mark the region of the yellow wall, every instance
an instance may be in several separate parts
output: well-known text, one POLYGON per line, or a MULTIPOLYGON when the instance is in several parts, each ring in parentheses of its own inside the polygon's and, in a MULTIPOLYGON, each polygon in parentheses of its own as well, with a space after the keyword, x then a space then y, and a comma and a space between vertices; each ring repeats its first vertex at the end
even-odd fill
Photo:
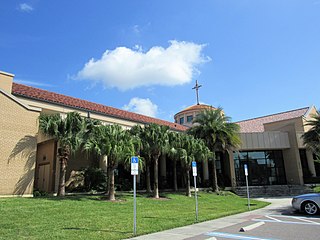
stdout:
POLYGON ((12 74, 0 71, 0 89, 1 89, 8 93, 11 93, 12 89, 12 84, 14 75, 12 74))
POLYGON ((313 116, 318 115, 318 113, 315 107, 313 106, 310 110, 308 115, 303 119, 304 128, 304 132, 306 132, 312 127, 305 124, 307 124, 307 121, 314 119, 313 118, 313 116))
POLYGON ((30 110, 20 104, 10 96, 1 91, 0 92, 0 166, 1 164, 0 173, 0 195, 9 195, 16 194, 14 195, 31 194, 33 190, 34 175, 36 158, 37 140, 36 140, 38 129, 37 120, 40 112, 30 110))

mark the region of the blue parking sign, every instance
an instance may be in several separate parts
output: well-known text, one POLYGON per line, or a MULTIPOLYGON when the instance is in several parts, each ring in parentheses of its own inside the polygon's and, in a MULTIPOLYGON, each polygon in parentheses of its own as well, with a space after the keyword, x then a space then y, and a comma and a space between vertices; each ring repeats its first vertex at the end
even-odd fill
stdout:
POLYGON ((131 156, 131 175, 138 175, 138 166, 139 158, 137 156, 133 156, 132 158, 131 156))
POLYGON ((194 162, 193 160, 192 165, 193 176, 197 176, 197 165, 195 161, 194 162))
POLYGON ((131 163, 138 163, 138 157, 137 156, 133 156, 132 158, 131 156, 131 163))

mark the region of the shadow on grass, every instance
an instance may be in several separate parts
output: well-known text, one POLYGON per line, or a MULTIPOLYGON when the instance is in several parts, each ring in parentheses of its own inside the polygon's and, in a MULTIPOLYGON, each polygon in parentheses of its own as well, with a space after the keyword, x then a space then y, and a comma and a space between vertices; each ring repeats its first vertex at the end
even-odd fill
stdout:
MULTIPOLYGON (((38 200, 42 199, 56 201, 96 201, 117 202, 123 202, 133 198, 133 193, 131 192, 121 192, 116 194, 116 201, 109 201, 108 199, 108 195, 104 194, 83 194, 67 195, 63 197, 55 196, 49 195, 51 196, 43 196, 31 198, 38 200)), ((153 194, 147 193, 137 193, 137 198, 142 198, 151 199, 156 201, 171 200, 173 199, 171 195, 179 196, 183 196, 186 197, 184 192, 163 192, 161 193, 160 194, 160 198, 158 199, 153 198, 153 194)), ((201 193, 199 193, 197 198, 201 198, 201 193)), ((193 193, 191 198, 195 198, 193 193)))
MULTIPOLYGON (((104 194, 93 194, 89 195, 87 194, 67 195, 63 197, 55 196, 44 196, 36 197, 30 198, 34 200, 39 200, 44 199, 42 200, 61 201, 92 201, 119 202, 124 202, 131 198, 132 198, 132 194, 128 193, 121 193, 116 195, 116 200, 114 201, 109 201, 108 199, 108 195, 104 194)), ((137 194, 137 198, 144 198, 143 194, 137 194)))
POLYGON ((145 219, 160 219, 171 220, 175 220, 180 219, 176 217, 174 218, 165 217, 153 216, 143 216, 140 218, 145 219))
MULTIPOLYGON (((254 203, 250 203, 250 206, 256 206, 258 205, 254 203)), ((248 204, 243 204, 246 206, 248 206, 248 204)))
POLYGON ((31 199, 38 200, 42 200, 59 201, 80 201, 97 200, 95 199, 100 196, 95 195, 78 195, 76 196, 67 196, 63 197, 53 196, 47 196, 35 197, 31 199))
POLYGON ((84 228, 74 227, 70 227, 68 228, 63 228, 63 230, 67 230, 82 231, 100 232, 109 232, 118 233, 129 234, 133 232, 123 231, 114 230, 104 229, 96 229, 84 228))

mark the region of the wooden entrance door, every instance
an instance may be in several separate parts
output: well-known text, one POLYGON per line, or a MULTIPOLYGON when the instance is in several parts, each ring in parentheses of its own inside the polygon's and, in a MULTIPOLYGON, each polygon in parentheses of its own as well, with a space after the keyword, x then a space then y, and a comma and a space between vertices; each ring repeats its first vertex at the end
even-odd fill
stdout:
POLYGON ((49 186, 50 174, 50 164, 46 164, 42 165, 39 165, 39 171, 38 186, 39 190, 47 192, 50 192, 49 186))

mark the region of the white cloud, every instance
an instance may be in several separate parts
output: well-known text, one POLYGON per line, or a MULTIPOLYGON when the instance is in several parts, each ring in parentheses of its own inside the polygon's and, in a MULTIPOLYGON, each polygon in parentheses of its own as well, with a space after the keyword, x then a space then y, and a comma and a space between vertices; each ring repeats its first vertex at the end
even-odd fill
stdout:
POLYGON ((36 86, 43 87, 52 87, 53 85, 45 83, 32 81, 25 80, 19 79, 15 79, 14 82, 26 85, 36 86))
POLYGON ((133 32, 137 34, 139 34, 141 31, 141 29, 139 25, 134 25, 132 28, 133 32))
POLYGON ((95 81, 101 81, 106 87, 115 87, 121 90, 125 90, 132 89, 143 86, 149 86, 156 85, 169 86, 182 85, 190 82, 195 73, 199 73, 196 67, 198 64, 206 62, 211 59, 202 55, 202 51, 205 45, 197 44, 189 42, 170 41, 169 47, 165 48, 158 46, 154 46, 146 52, 142 52, 142 47, 136 46, 132 49, 125 47, 118 47, 113 50, 109 50, 105 51, 101 58, 97 60, 93 59, 89 60, 82 69, 77 74, 75 79, 85 79, 95 81))
POLYGON ((21 3, 20 5, 19 3, 19 8, 18 9, 23 12, 30 12, 34 10, 34 8, 30 5, 26 3, 21 3))
POLYGON ((156 104, 152 103, 150 99, 149 98, 145 99, 144 99, 136 97, 130 100, 129 104, 126 105, 122 108, 125 110, 141 114, 146 115, 152 117, 156 117, 158 111, 158 107, 156 104))

